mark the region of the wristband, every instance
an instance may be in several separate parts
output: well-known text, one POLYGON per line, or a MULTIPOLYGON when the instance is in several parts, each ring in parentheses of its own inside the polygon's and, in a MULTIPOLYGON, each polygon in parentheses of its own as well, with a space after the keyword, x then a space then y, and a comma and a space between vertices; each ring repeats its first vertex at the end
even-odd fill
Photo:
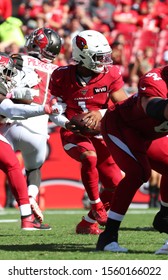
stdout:
POLYGON ((12 97, 12 93, 7 93, 6 96, 7 99, 11 99, 12 97))

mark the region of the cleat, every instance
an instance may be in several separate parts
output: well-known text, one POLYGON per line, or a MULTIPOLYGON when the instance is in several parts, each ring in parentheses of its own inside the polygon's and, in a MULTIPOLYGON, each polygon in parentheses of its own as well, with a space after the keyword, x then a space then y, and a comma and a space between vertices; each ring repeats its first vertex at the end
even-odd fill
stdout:
POLYGON ((27 230, 31 231, 36 230, 51 230, 51 227, 47 224, 42 224, 35 218, 34 214, 32 214, 26 217, 22 217, 21 220, 21 229, 23 230, 27 230))
POLYGON ((110 243, 104 247, 103 251, 117 252, 121 252, 125 253, 129 251, 127 250, 129 249, 122 247, 121 248, 117 242, 112 242, 110 243))
POLYGON ((159 211, 154 218, 153 222, 153 226, 155 230, 159 231, 160 233, 164 233, 163 232, 168 234, 168 216, 163 217, 160 211, 159 211))
POLYGON ((111 234, 106 234, 108 233, 104 231, 104 232, 99 235, 99 238, 96 246, 96 250, 99 251, 104 251, 117 252, 121 252, 125 253, 128 252, 128 249, 123 247, 120 247, 118 243, 115 241, 110 242, 112 241, 110 241, 111 237, 111 234))
POLYGON ((31 208, 36 219, 41 223, 43 222, 44 218, 42 212, 39 207, 36 201, 33 197, 29 197, 29 201, 30 201, 31 208))
POLYGON ((159 254, 163 254, 161 255, 165 254, 163 255, 168 255, 168 239, 163 246, 158 250, 154 253, 157 254, 158 255, 159 254))
POLYGON ((95 223, 90 223, 88 222, 83 218, 81 222, 76 226, 76 233, 79 234, 86 234, 99 235, 102 231, 103 230, 99 229, 97 222, 95 223))
POLYGON ((99 208, 97 209, 92 209, 92 213, 95 219, 98 223, 99 224, 102 226, 105 226, 107 222, 107 213, 103 205, 99 208))

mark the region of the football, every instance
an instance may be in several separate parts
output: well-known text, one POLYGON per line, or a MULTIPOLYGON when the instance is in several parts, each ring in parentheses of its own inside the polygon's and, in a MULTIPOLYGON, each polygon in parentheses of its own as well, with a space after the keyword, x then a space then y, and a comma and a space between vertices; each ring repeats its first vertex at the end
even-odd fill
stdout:
POLYGON ((97 125, 96 129, 89 128, 85 125, 85 121, 82 120, 83 118, 86 114, 87 113, 83 113, 75 115, 70 119, 72 120, 70 120, 72 124, 76 125, 77 129, 79 129, 81 134, 88 137, 94 136, 100 134, 101 127, 101 123, 99 121, 98 127, 97 125))

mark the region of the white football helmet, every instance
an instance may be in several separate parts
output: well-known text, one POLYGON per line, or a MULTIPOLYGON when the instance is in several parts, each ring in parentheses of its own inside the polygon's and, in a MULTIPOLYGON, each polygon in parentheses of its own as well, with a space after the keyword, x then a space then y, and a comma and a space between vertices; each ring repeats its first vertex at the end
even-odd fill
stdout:
POLYGON ((105 36, 100 33, 100 32, 92 30, 84 30, 86 31, 81 31, 78 35, 73 38, 72 45, 72 56, 73 60, 96 73, 101 73, 105 72, 106 68, 105 66, 113 63, 112 62, 111 56, 112 50, 105 36))

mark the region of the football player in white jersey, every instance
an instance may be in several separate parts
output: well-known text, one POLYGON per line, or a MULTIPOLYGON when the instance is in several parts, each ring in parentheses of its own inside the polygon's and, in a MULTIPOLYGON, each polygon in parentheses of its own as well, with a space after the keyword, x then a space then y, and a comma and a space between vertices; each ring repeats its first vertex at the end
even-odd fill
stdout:
MULTIPOLYGON (((46 153, 48 134, 48 116, 47 114, 34 117, 24 120, 17 120, 13 122, 9 121, 10 124, 1 126, 0 131, 7 139, 15 151, 20 150, 23 157, 26 172, 28 188, 28 192, 32 209, 36 212, 40 222, 43 222, 43 215, 36 201, 41 181, 41 167, 44 162, 46 157, 46 153)), ((38 77, 38 83, 33 87, 36 92, 32 104, 44 105, 51 97, 48 87, 51 74, 58 66, 52 63, 53 61, 59 53, 61 48, 61 39, 57 33, 51 29, 45 28, 39 28, 34 31, 27 37, 25 46, 27 49, 28 54, 17 54, 11 55, 17 69, 21 70, 22 73, 26 67, 26 69, 26 75, 16 79, 16 86, 20 86, 20 78, 22 81, 22 87, 26 86, 31 87, 34 80, 38 77), (37 76, 31 73, 32 68, 36 72, 37 76), (27 69, 30 66, 30 72, 29 75, 27 69)))
MULTIPOLYGON (((35 116, 40 114, 44 114, 51 111, 47 104, 41 105, 33 105, 35 106, 20 104, 16 104, 12 102, 19 102, 26 103, 31 101, 31 96, 29 88, 22 88, 21 90, 15 87, 15 83, 13 77, 17 75, 18 71, 16 69, 12 60, 9 56, 4 53, 0 53, 0 124, 3 128, 3 126, 6 122, 6 117, 13 119, 21 119, 35 116), (19 99, 24 96, 24 101, 19 99), (13 99, 9 100, 9 95, 13 99)), ((25 230, 49 230, 52 228, 46 224, 42 224, 35 219, 36 212, 32 214, 32 210, 30 205, 27 186, 26 181, 22 173, 21 167, 17 158, 10 144, 4 136, 0 133, 0 168, 6 175, 12 192, 17 202, 20 211, 21 219, 21 228, 25 230)))

